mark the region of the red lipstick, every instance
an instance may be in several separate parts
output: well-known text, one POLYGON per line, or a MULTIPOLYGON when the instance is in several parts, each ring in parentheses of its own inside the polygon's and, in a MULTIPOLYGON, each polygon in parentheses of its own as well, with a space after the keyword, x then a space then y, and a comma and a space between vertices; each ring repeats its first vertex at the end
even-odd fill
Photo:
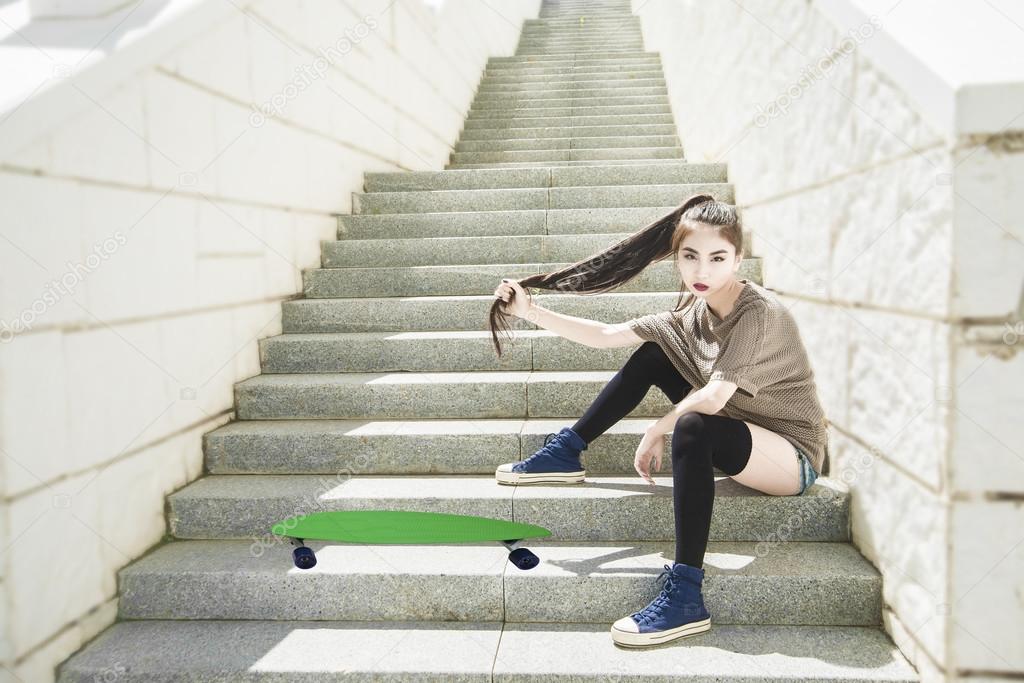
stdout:
POLYGON ((706 291, 708 288, 708 286, 704 284, 700 283, 694 283, 693 287, 699 291, 706 291))

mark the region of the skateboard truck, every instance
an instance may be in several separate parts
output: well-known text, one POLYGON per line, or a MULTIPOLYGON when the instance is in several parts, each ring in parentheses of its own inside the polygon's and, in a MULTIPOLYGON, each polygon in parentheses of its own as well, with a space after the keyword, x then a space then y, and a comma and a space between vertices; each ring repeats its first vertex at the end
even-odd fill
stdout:
POLYGON ((522 570, 527 570, 536 567, 539 563, 539 558, 527 548, 523 547, 513 549, 514 545, 523 539, 516 539, 512 540, 506 540, 500 541, 511 551, 508 559, 518 568, 522 570))
POLYGON ((294 538, 290 538, 291 543, 297 547, 293 551, 293 560, 296 567, 300 569, 309 569, 316 565, 317 561, 314 551, 310 548, 304 545, 304 539, 294 538))

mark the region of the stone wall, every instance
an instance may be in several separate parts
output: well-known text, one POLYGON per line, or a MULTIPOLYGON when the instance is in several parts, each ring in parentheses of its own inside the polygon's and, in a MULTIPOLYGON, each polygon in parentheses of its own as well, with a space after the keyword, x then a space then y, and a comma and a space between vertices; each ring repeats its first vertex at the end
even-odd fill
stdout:
MULTIPOLYGON (((893 76, 892 62, 869 58, 867 47, 887 30, 884 12, 854 24, 839 22, 817 2, 706 3, 634 0, 648 49, 661 52, 675 117, 687 160, 726 162, 755 255, 764 258, 766 286, 778 292, 798 320, 830 422, 831 476, 852 489, 852 541, 884 576, 884 626, 926 680, 975 679, 1024 671, 1024 454, 1021 431, 1024 330, 1020 311, 1024 272, 1024 209, 1019 188, 1024 180, 1023 116, 988 135, 967 135, 946 129, 908 92, 914 85, 893 76)), ((900 11, 920 11, 920 3, 908 2, 900 11)), ((995 18, 979 12, 980 22, 995 18)))
MULTIPOLYGON (((367 171, 440 170, 447 161, 488 57, 513 54, 523 19, 538 15, 539 1, 516 3, 497 12, 473 0, 448 0, 437 9, 417 0, 290 3, 234 1, 222 20, 193 35, 142 38, 181 44, 152 63, 112 64, 130 58, 115 51, 90 69, 116 68, 133 74, 105 90, 89 89, 96 78, 67 78, 46 95, 75 115, 0 157, 0 428, 3 540, 0 663, 23 681, 52 680, 54 667, 116 618, 117 571, 145 553, 165 537, 165 497, 202 474, 201 435, 231 419, 235 383, 260 372, 257 340, 280 333, 281 302, 301 294, 301 270, 319 266, 321 240, 335 239, 336 213, 347 213, 367 171)), ((31 129, 32 97, 0 115, 0 132, 31 129)), ((23 63, 39 57, 35 47, 11 40, 2 59, 5 70, 23 44, 23 63)), ((75 34, 72 21, 49 25, 48 36, 75 34)), ((61 56, 60 45, 33 40, 49 56, 61 56)), ((36 27, 20 29, 30 40, 36 27)))

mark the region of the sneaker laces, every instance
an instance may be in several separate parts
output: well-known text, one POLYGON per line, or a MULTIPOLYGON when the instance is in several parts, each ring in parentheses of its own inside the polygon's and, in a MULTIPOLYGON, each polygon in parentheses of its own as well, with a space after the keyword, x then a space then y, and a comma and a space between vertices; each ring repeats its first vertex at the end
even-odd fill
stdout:
POLYGON ((532 462, 542 457, 554 455, 548 447, 552 440, 558 436, 558 433, 551 433, 546 435, 542 448, 521 462, 524 464, 532 462))
POLYGON ((631 617, 640 621, 653 621, 653 619, 660 615, 663 609, 669 603, 669 595, 676 589, 678 576, 672 573, 672 567, 666 563, 663 570, 656 580, 658 583, 664 579, 665 582, 660 594, 646 607, 640 611, 632 614, 631 617))

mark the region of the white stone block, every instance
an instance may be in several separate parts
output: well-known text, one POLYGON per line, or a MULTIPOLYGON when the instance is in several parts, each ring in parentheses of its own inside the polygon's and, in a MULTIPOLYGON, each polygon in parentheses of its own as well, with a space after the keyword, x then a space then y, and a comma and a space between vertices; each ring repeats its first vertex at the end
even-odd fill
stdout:
POLYGON ((1008 317, 1020 322, 1024 301, 1024 203, 1020 191, 1020 182, 1024 175, 1024 151, 1002 148, 992 149, 983 145, 957 150, 954 156, 956 169, 952 179, 954 196, 954 256, 952 306, 951 314, 960 317, 1008 317))
POLYGON ((271 301, 245 306, 236 307, 232 311, 232 326, 233 334, 236 338, 251 340, 244 345, 235 356, 234 375, 237 381, 260 374, 262 370, 259 355, 259 340, 265 339, 282 334, 280 301, 271 301))
POLYGON ((828 295, 840 302, 859 302, 899 310, 914 310, 942 316, 948 307, 950 283, 947 275, 952 249, 951 196, 947 187, 936 186, 934 170, 929 161, 919 157, 883 166, 774 201, 743 209, 744 226, 754 234, 755 254, 764 259, 766 279, 779 289, 814 296, 828 295))
POLYGON ((0 678, 4 683, 28 681, 35 683, 51 683, 56 680, 55 671, 60 662, 74 653, 81 644, 81 638, 76 629, 72 628, 60 632, 51 640, 42 645, 39 649, 32 652, 22 661, 0 674, 0 678))
POLYGON ((849 425, 849 396, 851 379, 848 369, 848 364, 851 342, 849 327, 853 322, 836 307, 790 297, 780 296, 781 300, 796 320, 802 342, 807 352, 812 367, 820 401, 830 422, 842 425, 849 425))
POLYGON ((65 336, 66 399, 68 403, 68 440, 73 446, 67 454, 67 469, 78 470, 104 463, 160 439, 180 426, 173 423, 171 409, 176 398, 177 379, 163 356, 164 342, 157 327, 150 320, 134 324, 122 324, 73 332, 65 336))
POLYGON ((201 200, 197 206, 197 261, 214 260, 219 258, 258 259, 262 257, 267 246, 262 221, 262 215, 266 210, 259 207, 219 200, 211 201, 201 200))
POLYGON ((175 316, 162 319, 157 326, 162 351, 161 364, 173 379, 170 383, 171 398, 174 402, 168 411, 169 419, 178 429, 207 420, 229 408, 231 404, 230 391, 226 396, 222 384, 234 379, 233 367, 235 354, 251 341, 232 337, 232 313, 230 308, 218 308, 206 311, 195 311, 188 315, 175 316))
POLYGON ((906 627, 936 661, 945 661, 945 643, 948 615, 946 586, 950 574, 946 557, 949 536, 944 501, 914 481, 898 468, 844 436, 842 431, 836 429, 832 436, 831 453, 834 459, 831 477, 849 486, 851 493, 851 522, 853 542, 879 571, 883 580, 883 600, 895 610, 906 627))
POLYGON ((954 491, 973 491, 1024 492, 1024 430, 1020 418, 1024 411, 1024 397, 1019 383, 1024 374, 1024 337, 1018 337, 1015 332, 1005 338, 1014 345, 1004 345, 1001 338, 991 345, 957 345, 955 352, 955 393, 956 409, 952 414, 954 439, 951 451, 951 473, 954 491))
POLYGON ((295 261, 303 268, 315 268, 320 266, 321 260, 321 254, 320 243, 325 240, 335 240, 337 220, 332 216, 320 216, 313 214, 296 214, 294 220, 295 242, 295 261))
POLYGON ((164 510, 164 499, 171 493, 190 482, 191 463, 202 460, 201 435, 223 422, 222 417, 212 421, 204 421, 195 427, 102 468, 89 486, 95 489, 99 506, 97 531, 105 542, 99 545, 109 583, 106 587, 107 595, 113 597, 116 593, 116 573, 144 554, 161 539, 168 530, 164 510))
POLYGON ((87 314, 75 304, 82 301, 82 280, 87 276, 82 264, 84 256, 78 237, 81 227, 82 190, 77 183, 60 180, 0 172, 0 203, 3 207, 2 229, 5 239, 0 247, 0 341, 6 341, 20 331, 51 328, 87 320, 87 314))
POLYGON ((124 0, 28 0, 30 12, 33 19, 78 18, 89 18, 100 17, 125 6, 124 0))
POLYGON ((62 480, 9 503, 10 532, 13 543, 6 554, 6 589, 11 623, 18 626, 10 631, 15 657, 20 657, 47 640, 81 615, 105 599, 105 592, 111 578, 104 571, 101 546, 109 541, 99 534, 97 490, 89 485, 94 473, 88 472, 62 480))
POLYGON ((247 27, 249 20, 240 13, 235 13, 225 23, 213 27, 168 56, 161 66, 186 78, 203 84, 212 90, 223 93, 242 102, 252 102, 252 95, 248 56, 247 27))
POLYGON ((160 189, 179 188, 183 192, 200 192, 217 195, 219 191, 216 170, 208 168, 223 150, 217 143, 214 116, 214 103, 219 100, 210 94, 173 76, 150 70, 143 78, 148 136, 150 147, 150 174, 152 184, 160 189))
POLYGON ((195 302, 196 218, 196 199, 158 192, 143 192, 95 186, 82 189, 81 220, 81 239, 85 249, 105 257, 86 277, 82 285, 89 323, 95 325, 98 319, 111 324, 123 319, 152 317, 166 312, 186 309, 195 302))
POLYGON ((67 410, 75 408, 67 404, 63 338, 61 331, 48 331, 17 336, 12 342, 0 346, 0 375, 5 395, 19 398, 0 401, 0 449, 3 453, 4 496, 12 497, 56 479, 67 471, 71 450, 64 427, 67 423, 67 410))
POLYGON ((887 458, 898 463, 935 491, 944 488, 943 456, 949 444, 947 421, 954 395, 948 359, 951 352, 948 326, 928 319, 914 318, 850 308, 840 310, 850 321, 848 328, 850 341, 849 360, 850 385, 848 430, 887 458))
POLYGON ((269 297, 287 297, 295 295, 301 291, 300 273, 302 268, 316 268, 320 266, 320 249, 316 236, 296 229, 296 224, 304 214, 266 209, 261 212, 260 219, 262 224, 265 244, 261 257, 264 276, 264 296, 269 297), (315 260, 304 262, 296 258, 300 247, 305 252, 315 253, 315 260))
POLYGON ((51 149, 51 137, 45 135, 26 145, 19 150, 8 155, 6 162, 13 166, 39 171, 53 167, 53 155, 51 149))
POLYGON ((141 81, 131 79, 111 92, 84 92, 81 87, 72 91, 82 100, 82 112, 54 131, 50 144, 53 164, 46 169, 54 174, 99 179, 136 186, 149 186, 148 155, 156 153, 147 143, 147 134, 141 81))
POLYGON ((1019 501, 996 502, 988 500, 966 501, 958 500, 953 503, 952 526, 953 544, 951 654, 959 669, 1017 674, 1024 669, 1024 530, 1024 508, 1019 501))
POLYGON ((949 679, 942 668, 932 659, 929 652, 916 640, 915 636, 892 610, 883 605, 882 614, 883 628, 889 635, 900 650, 916 669, 920 683, 948 683, 949 679))
MULTIPOLYGON (((248 53, 253 92, 253 101, 258 107, 264 104, 270 104, 290 77, 290 60, 300 53, 299 49, 267 26, 265 22, 261 21, 251 22, 247 28, 248 53)), ((263 16, 267 11, 267 2, 252 10, 259 16, 263 16)))

